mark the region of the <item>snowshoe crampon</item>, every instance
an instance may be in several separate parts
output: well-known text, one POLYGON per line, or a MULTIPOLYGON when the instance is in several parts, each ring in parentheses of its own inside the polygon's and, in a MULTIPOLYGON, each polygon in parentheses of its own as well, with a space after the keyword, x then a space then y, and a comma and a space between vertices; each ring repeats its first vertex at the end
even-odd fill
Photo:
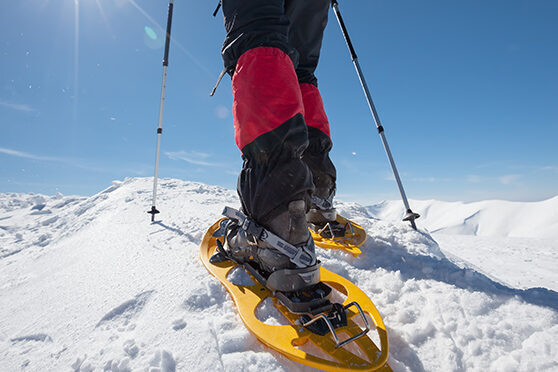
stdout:
POLYGON ((332 223, 328 223, 324 225, 317 226, 309 223, 309 229, 316 245, 325 249, 337 249, 345 251, 356 257, 362 253, 360 248, 366 239, 366 232, 361 226, 337 214, 336 221, 332 223))
POLYGON ((215 263, 210 263, 210 259, 217 249, 217 242, 221 221, 217 221, 206 233, 201 244, 201 260, 210 273, 224 285, 235 303, 240 316, 244 324, 261 342, 292 360, 317 369, 331 371, 370 371, 375 370, 392 371, 387 363, 388 355, 388 344, 387 331, 379 313, 369 298, 355 284, 321 267, 321 285, 339 292, 346 297, 344 304, 333 304, 325 311, 319 314, 296 314, 288 310, 267 288, 255 281, 253 285, 238 285, 230 282, 226 277, 238 264, 232 260, 225 260, 215 263), (276 308, 292 324, 288 325, 269 325, 259 320, 256 315, 257 306, 270 296, 276 308), (363 323, 372 328, 375 326, 380 341, 381 351, 369 336, 367 330, 362 328, 363 323))

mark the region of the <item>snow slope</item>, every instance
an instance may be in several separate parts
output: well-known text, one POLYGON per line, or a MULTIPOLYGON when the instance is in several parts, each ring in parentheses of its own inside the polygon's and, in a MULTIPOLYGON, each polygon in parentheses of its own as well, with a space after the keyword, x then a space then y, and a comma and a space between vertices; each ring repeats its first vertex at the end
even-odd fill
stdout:
MULTIPOLYGON (((558 196, 550 199, 538 202, 513 202, 496 200, 476 202, 472 203, 411 200, 410 204, 413 210, 422 216, 416 223, 434 233, 487 236, 522 237, 551 239, 558 240, 558 196)), ((405 212, 401 200, 393 200, 380 203, 366 208, 372 215, 383 220, 400 221, 405 212)))
MULTIPOLYGON (((188 371, 192 370, 301 371, 305 369, 263 346, 244 328, 226 291, 205 269, 199 260, 199 243, 208 226, 216 220, 225 205, 239 206, 234 191, 197 183, 166 179, 161 181, 158 222, 150 223, 147 211, 150 207, 152 179, 127 179, 91 197, 82 197, 0 194, 0 371, 7 371, 188 371)), ((392 223, 374 218, 367 209, 353 203, 338 203, 341 213, 361 224, 370 235, 359 259, 337 251, 317 250, 325 267, 352 280, 368 294, 381 312, 388 327, 390 342, 390 365, 397 371, 552 371, 558 369, 558 292, 542 288, 520 289, 500 284, 472 268, 457 256, 448 261, 432 237, 425 232, 415 232, 402 223, 392 223)), ((262 318, 276 315, 268 306, 260 310, 262 318)), ((496 256, 507 253, 490 250, 489 254, 496 256)), ((558 258, 548 256, 555 266, 558 258)))
MULTIPOLYGON (((558 272, 556 264, 558 256, 558 196, 541 202, 484 201, 472 203, 410 200, 412 209, 422 215, 417 222, 418 227, 429 230, 445 254, 461 266, 473 267, 500 282, 522 289, 539 286, 558 291, 558 272)), ((402 202, 397 200, 380 203, 366 208, 372 216, 388 221, 400 221, 404 210, 402 202)))

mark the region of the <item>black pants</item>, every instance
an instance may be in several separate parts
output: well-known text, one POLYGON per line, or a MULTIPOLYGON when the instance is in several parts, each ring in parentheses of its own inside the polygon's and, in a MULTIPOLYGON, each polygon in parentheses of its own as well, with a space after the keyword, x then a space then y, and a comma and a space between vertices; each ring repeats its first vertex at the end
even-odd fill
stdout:
POLYGON ((235 122, 235 140, 242 152, 244 161, 238 184, 238 189, 245 212, 262 224, 285 210, 290 201, 305 198, 310 206, 310 196, 314 193, 325 199, 335 191, 336 172, 328 154, 332 146, 328 123, 314 73, 318 63, 324 30, 327 23, 330 0, 222 0, 227 34, 222 51, 225 66, 233 77, 233 114, 235 122))

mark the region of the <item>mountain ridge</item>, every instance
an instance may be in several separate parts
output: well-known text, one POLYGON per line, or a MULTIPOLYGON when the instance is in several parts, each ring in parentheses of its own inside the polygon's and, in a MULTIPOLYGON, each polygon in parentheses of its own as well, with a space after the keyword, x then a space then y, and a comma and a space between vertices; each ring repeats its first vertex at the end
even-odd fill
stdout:
MULTIPOLYGON (((536 202, 518 202, 498 200, 490 200, 474 202, 448 202, 433 200, 410 200, 410 204, 414 212, 420 213, 421 217, 417 222, 419 226, 425 228, 432 233, 438 233, 464 235, 541 238, 548 239, 558 239, 558 195, 545 200, 536 202)), ((373 217, 389 221, 399 221, 405 212, 401 201, 391 200, 365 207, 373 217)))

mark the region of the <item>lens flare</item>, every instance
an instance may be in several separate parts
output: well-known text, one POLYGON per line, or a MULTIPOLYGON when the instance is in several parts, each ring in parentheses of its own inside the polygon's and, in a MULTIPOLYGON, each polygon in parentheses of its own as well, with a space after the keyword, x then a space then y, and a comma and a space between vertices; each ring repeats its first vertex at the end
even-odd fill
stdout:
POLYGON ((150 27, 145 25, 144 30, 146 34, 151 40, 155 40, 157 39, 157 35, 155 31, 150 27))
POLYGON ((150 48, 155 50, 158 49, 163 48, 164 44, 164 38, 162 32, 159 32, 159 30, 155 30, 152 28, 148 26, 144 26, 144 33, 143 37, 145 45, 150 48))

